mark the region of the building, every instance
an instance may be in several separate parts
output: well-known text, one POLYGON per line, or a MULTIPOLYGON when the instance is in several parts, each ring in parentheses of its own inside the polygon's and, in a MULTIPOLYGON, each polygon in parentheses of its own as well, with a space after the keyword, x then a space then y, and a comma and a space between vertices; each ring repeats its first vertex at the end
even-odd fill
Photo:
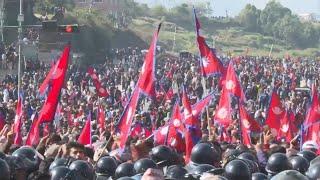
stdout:
POLYGON ((120 10, 120 5, 119 1, 122 1, 120 0, 76 0, 74 1, 77 7, 90 8, 90 7, 96 10, 100 10, 106 12, 116 12, 120 10))
POLYGON ((298 15, 300 20, 304 22, 316 22, 317 20, 317 16, 315 14, 311 13, 303 13, 305 14, 300 14, 298 15))

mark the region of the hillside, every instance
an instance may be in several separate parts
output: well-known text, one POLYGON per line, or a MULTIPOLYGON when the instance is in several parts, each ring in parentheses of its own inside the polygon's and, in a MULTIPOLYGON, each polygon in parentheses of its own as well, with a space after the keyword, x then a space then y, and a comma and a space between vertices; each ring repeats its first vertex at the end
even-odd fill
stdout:
MULTIPOLYGON (((239 26, 216 28, 210 31, 204 31, 207 40, 207 44, 212 47, 215 46, 221 54, 242 55, 248 53, 248 55, 253 55, 268 56, 270 52, 273 43, 272 52, 272 56, 282 57, 287 54, 294 56, 314 56, 320 51, 316 48, 298 49, 294 49, 283 41, 269 36, 265 36, 259 33, 248 32, 239 26)), ((173 49, 174 35, 176 40, 174 51, 178 52, 184 50, 196 53, 198 52, 195 37, 195 32, 186 29, 172 22, 164 21, 159 37, 159 44, 166 47, 170 51, 173 49), (175 27, 178 28, 175 34, 175 27)), ((159 21, 158 19, 143 17, 134 19, 129 28, 145 41, 150 41, 152 33, 155 29, 156 25, 159 21)), ((210 29, 210 27, 206 27, 203 29, 210 29)))

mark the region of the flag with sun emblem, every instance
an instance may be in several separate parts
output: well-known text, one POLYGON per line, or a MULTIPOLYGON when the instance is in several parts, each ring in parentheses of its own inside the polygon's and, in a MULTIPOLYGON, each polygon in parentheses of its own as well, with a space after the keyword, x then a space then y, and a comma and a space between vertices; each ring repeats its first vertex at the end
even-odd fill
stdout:
POLYGON ((145 60, 141 69, 140 75, 138 80, 137 85, 140 89, 143 94, 150 98, 154 98, 156 94, 155 91, 155 82, 156 78, 155 75, 155 67, 156 61, 155 57, 156 53, 156 46, 158 38, 158 35, 161 27, 161 23, 160 23, 157 30, 154 34, 153 39, 150 46, 148 51, 145 57, 145 60))
POLYGON ((280 121, 283 117, 285 113, 285 110, 281 102, 281 100, 279 96, 275 90, 273 90, 269 106, 267 113, 266 124, 267 125, 271 128, 271 131, 276 135, 280 127, 280 121))
POLYGON ((125 146, 125 144, 129 135, 130 135, 130 131, 132 123, 133 118, 135 114, 135 113, 139 98, 139 89, 136 87, 132 94, 132 95, 124 110, 124 111, 119 121, 117 129, 119 133, 120 141, 120 147, 122 150, 125 146))
POLYGON ((88 70, 89 71, 87 71, 91 78, 96 89, 97 95, 101 97, 108 97, 109 95, 108 91, 102 86, 100 81, 96 73, 93 68, 89 67, 88 70))
POLYGON ((55 70, 52 75, 51 78, 51 89, 48 94, 48 96, 39 114, 39 124, 43 122, 52 122, 54 118, 59 99, 60 93, 61 90, 64 84, 65 77, 67 73, 68 67, 68 63, 70 51, 70 45, 67 45, 64 49, 64 50, 60 59, 57 63, 58 63, 55 70))
POLYGON ((320 121, 320 107, 318 94, 317 87, 314 85, 313 84, 312 91, 312 100, 308 112, 307 110, 306 119, 304 123, 304 127, 306 128, 312 124, 318 121, 320 121))
POLYGON ((233 62, 231 61, 230 60, 228 67, 225 77, 225 78, 224 82, 223 87, 226 91, 240 99, 241 102, 244 102, 245 100, 245 95, 243 91, 239 80, 238 79, 237 75, 233 66, 233 62))
POLYGON ((290 110, 287 110, 284 115, 282 119, 280 120, 281 124, 278 133, 278 138, 286 137, 285 138, 287 142, 289 142, 294 138, 295 132, 296 134, 298 130, 296 126, 294 125, 295 117, 294 113, 290 110))
POLYGON ((224 127, 228 127, 232 121, 231 112, 232 111, 230 97, 229 93, 224 89, 223 89, 220 96, 219 105, 215 113, 215 118, 214 116, 215 121, 224 126, 224 127))
POLYGON ((198 46, 200 53, 200 60, 201 72, 204 77, 206 77, 217 74, 221 74, 224 72, 224 68, 222 63, 208 45, 206 44, 205 39, 201 34, 200 32, 201 30, 201 26, 196 14, 195 9, 194 10, 194 14, 196 27, 197 41, 198 46))

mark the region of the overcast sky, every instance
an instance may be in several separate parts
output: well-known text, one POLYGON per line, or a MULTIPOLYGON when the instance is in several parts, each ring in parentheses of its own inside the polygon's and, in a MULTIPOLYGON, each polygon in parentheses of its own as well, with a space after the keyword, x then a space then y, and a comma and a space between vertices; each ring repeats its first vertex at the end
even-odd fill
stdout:
MULTIPOLYGON (((198 2, 210 2, 213 8, 215 17, 216 16, 225 16, 227 10, 229 15, 233 16, 238 14, 245 6, 247 3, 254 4, 258 9, 263 9, 269 0, 134 0, 137 2, 146 3, 152 6, 153 5, 162 4, 168 7, 172 7, 179 4, 183 3, 187 3, 192 4, 198 2)), ((283 5, 286 7, 290 8, 293 12, 298 14, 305 13, 313 13, 320 14, 320 0, 276 0, 279 1, 283 5)))

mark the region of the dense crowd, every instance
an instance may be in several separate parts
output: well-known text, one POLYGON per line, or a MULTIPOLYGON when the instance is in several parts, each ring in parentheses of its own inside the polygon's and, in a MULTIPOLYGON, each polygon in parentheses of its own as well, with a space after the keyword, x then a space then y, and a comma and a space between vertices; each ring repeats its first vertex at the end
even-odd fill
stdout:
MULTIPOLYGON (((319 81, 319 62, 305 58, 294 58, 276 59, 268 57, 260 57, 242 56, 233 59, 234 66, 246 97, 246 109, 255 120, 264 128, 260 134, 252 134, 252 145, 248 147, 241 144, 241 135, 238 127, 239 115, 236 107, 233 113, 234 123, 228 127, 226 133, 231 138, 230 142, 220 141, 220 129, 216 124, 208 128, 208 119, 213 121, 215 112, 219 101, 220 89, 219 76, 203 78, 199 72, 198 62, 194 56, 167 56, 161 59, 160 54, 156 67, 156 84, 157 96, 152 102, 146 98, 140 101, 134 119, 134 125, 138 124, 146 130, 152 132, 166 123, 170 117, 173 105, 179 98, 181 86, 185 87, 192 104, 196 103, 210 92, 214 92, 215 96, 208 107, 208 113, 204 113, 199 117, 202 127, 202 139, 192 150, 190 162, 184 162, 184 154, 168 146, 155 144, 152 136, 147 136, 145 130, 129 137, 123 154, 116 151, 119 145, 119 137, 114 135, 114 129, 133 90, 138 79, 140 69, 144 59, 144 50, 130 47, 122 49, 114 49, 104 64, 93 65, 103 86, 108 89, 109 97, 98 97, 92 81, 87 72, 87 67, 79 66, 76 62, 69 65, 68 73, 65 84, 60 96, 59 107, 53 124, 49 124, 50 132, 45 132, 44 124, 41 134, 41 139, 38 145, 33 147, 21 146, 13 144, 14 133, 12 129, 18 97, 17 84, 18 80, 16 75, 7 75, 1 80, 0 89, 0 117, 4 122, 0 135, 0 165, 1 179, 96 179, 223 179, 236 180, 285 179, 315 179, 320 178, 320 168, 319 159, 316 154, 319 147, 315 142, 307 141, 300 148, 298 135, 290 143, 276 139, 267 126, 265 126, 266 112, 272 91, 276 90, 286 108, 292 110, 295 115, 295 125, 298 129, 305 118, 307 107, 311 100, 309 89, 313 83, 319 81), (92 112, 92 146, 85 146, 77 142, 79 136, 89 112, 92 112), (99 106, 105 110, 105 116, 106 128, 100 127, 97 121, 97 114, 99 106), (166 99, 166 94, 172 88, 173 94, 170 99, 166 99)), ((25 69, 21 81, 21 91, 23 99, 23 124, 21 129, 24 142, 32 124, 33 115, 40 110, 45 100, 45 96, 39 95, 38 90, 47 73, 51 66, 43 64, 39 61, 25 63, 25 69)), ((231 57, 220 56, 222 61, 226 67, 231 57)), ((238 106, 233 102, 234 107, 238 106)))

